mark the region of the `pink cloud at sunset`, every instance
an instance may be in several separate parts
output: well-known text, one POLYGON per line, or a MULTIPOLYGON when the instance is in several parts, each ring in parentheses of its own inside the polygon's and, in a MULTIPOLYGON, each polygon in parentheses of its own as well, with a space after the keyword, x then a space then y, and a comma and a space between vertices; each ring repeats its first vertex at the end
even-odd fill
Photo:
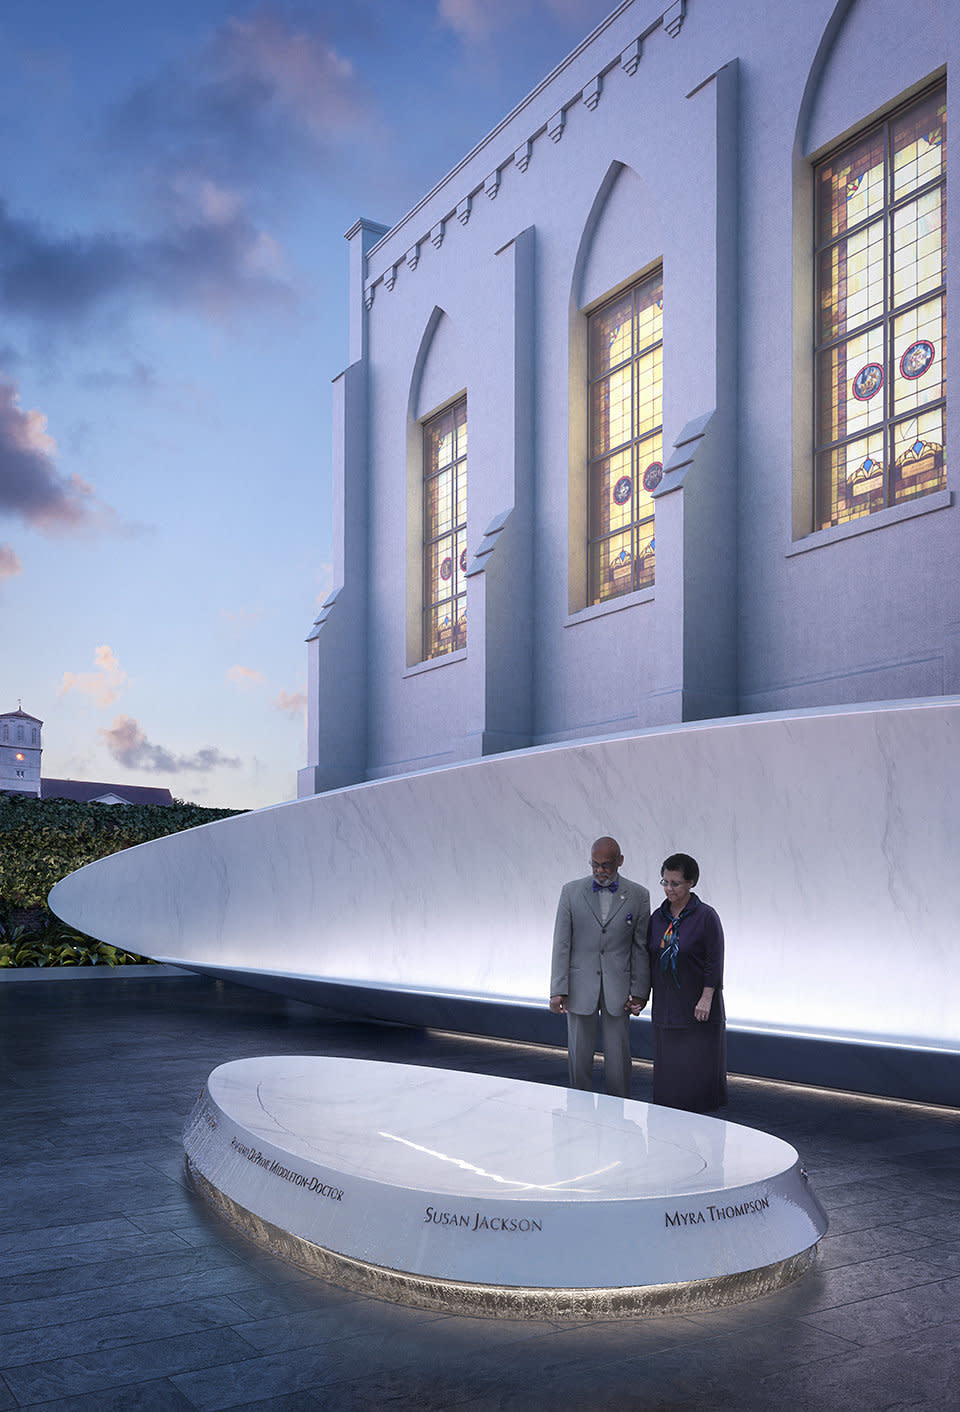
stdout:
POLYGON ((263 684, 265 677, 259 670, 236 664, 227 671, 227 679, 232 683, 242 689, 248 690, 257 685, 263 684))
POLYGON ((295 719, 305 714, 307 705, 307 697, 305 691, 288 692, 282 688, 272 703, 273 707, 279 712, 286 715, 291 719, 295 719))
POLYGON ((264 610, 261 605, 251 609, 220 609, 218 616, 220 621, 230 636, 238 639, 261 623, 264 619, 264 610))
POLYGON ((17 576, 22 573, 22 564, 12 546, 6 543, 0 543, 0 581, 17 576))
POLYGON ((78 673, 64 671, 58 694, 60 698, 73 691, 88 697, 98 706, 105 708, 113 705, 121 691, 129 680, 127 673, 120 665, 118 656, 109 645, 103 644, 95 649, 94 657, 96 669, 92 672, 78 673))

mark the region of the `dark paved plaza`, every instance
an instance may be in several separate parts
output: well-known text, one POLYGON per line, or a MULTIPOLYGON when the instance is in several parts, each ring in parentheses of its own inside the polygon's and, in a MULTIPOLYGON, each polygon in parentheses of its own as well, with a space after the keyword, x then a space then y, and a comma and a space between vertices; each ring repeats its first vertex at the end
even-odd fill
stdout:
MULTIPOLYGON (((788 1289, 735 1308, 686 1316, 571 1323, 468 1319, 378 1302, 311 1279, 233 1234, 185 1184, 180 1130, 211 1068, 233 1058, 295 1052, 381 1059, 563 1084, 566 1064, 560 1051, 331 1018, 316 1009, 196 976, 11 979, 0 985, 3 1055, 0 1234, 0 1410, 29 1407, 97 1412, 163 1409, 447 1409, 777 1409, 956 1409, 960 1404, 960 1112, 732 1078, 728 1118, 776 1134, 798 1148, 831 1223, 814 1270, 788 1289)), ((650 1069, 636 1064, 633 1096, 649 1097, 650 1069)))

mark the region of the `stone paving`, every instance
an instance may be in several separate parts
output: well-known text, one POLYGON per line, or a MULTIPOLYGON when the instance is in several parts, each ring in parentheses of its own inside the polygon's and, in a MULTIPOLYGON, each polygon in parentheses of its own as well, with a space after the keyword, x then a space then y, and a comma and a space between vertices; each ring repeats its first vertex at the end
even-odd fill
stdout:
MULTIPOLYGON (((209 979, 140 974, 0 983, 0 1054, 4 1057, 0 1138, 0 1410, 41 1407, 62 1412, 199 1409, 406 1409, 475 1412, 632 1409, 845 1410, 960 1408, 960 1110, 915 1106, 733 1078, 728 1118, 778 1134, 798 1148, 832 1223, 814 1270, 785 1291, 728 1310, 677 1317, 569 1323, 466 1319, 382 1303, 321 1283, 263 1254, 221 1224, 184 1183, 180 1130, 210 1069, 230 1058, 292 1052, 375 1057, 563 1084, 566 1064, 560 1051, 335 1019, 309 1007, 209 979)), ((635 1065, 634 1097, 649 1097, 650 1070, 635 1065)))

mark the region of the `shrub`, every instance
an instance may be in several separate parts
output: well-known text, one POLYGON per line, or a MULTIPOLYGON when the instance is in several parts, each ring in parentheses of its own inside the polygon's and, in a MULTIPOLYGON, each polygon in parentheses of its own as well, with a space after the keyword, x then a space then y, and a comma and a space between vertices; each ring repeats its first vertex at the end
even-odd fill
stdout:
POLYGON ((28 795, 0 794, 0 967, 107 964, 111 966, 142 962, 143 958, 88 937, 63 923, 50 912, 45 899, 55 883, 87 863, 134 845, 243 812, 226 809, 210 809, 176 800, 173 805, 112 805, 61 800, 42 800, 28 795))

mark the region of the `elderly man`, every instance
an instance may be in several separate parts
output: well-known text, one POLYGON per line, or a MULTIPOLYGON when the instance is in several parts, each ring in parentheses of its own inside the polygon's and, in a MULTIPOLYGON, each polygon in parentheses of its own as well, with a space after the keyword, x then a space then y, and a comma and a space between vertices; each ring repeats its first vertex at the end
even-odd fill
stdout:
POLYGON ((553 945, 550 1008, 555 1014, 567 1013, 569 1087, 592 1091, 598 1014, 601 1022, 606 1092, 616 1096, 629 1098, 631 1067, 628 1018, 644 1009, 650 992, 650 971, 646 942, 650 905, 648 889, 618 874, 624 859, 616 839, 601 836, 591 849, 591 876, 568 883, 562 889, 556 917, 553 945))

